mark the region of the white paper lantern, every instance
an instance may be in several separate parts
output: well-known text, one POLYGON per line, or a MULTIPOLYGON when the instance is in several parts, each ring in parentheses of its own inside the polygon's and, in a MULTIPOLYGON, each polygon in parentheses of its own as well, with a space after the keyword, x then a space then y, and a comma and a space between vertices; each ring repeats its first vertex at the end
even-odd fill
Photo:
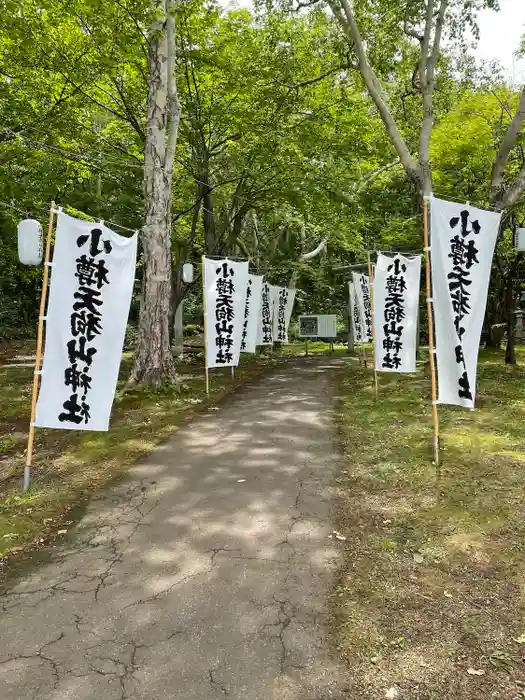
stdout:
POLYGON ((193 264, 189 263, 187 263, 183 265, 183 271, 182 269, 184 283, 189 284, 187 283, 192 283, 194 278, 194 271, 193 264))
POLYGON ((41 264, 43 255, 43 240, 42 227, 39 222, 33 219, 24 219, 18 225, 18 255, 21 263, 25 265, 37 266, 41 264))

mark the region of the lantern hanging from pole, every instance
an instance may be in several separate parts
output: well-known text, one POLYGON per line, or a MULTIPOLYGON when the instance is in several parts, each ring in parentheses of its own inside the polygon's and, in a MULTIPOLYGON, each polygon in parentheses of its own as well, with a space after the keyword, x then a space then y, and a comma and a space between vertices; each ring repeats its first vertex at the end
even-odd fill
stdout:
POLYGON ((18 254, 20 262, 25 265, 37 266, 41 264, 43 255, 43 240, 42 227, 40 223, 33 219, 24 219, 18 225, 18 254))
POLYGON ((193 264, 189 263, 185 263, 182 270, 183 278, 184 283, 188 284, 193 282, 194 276, 194 271, 193 264))

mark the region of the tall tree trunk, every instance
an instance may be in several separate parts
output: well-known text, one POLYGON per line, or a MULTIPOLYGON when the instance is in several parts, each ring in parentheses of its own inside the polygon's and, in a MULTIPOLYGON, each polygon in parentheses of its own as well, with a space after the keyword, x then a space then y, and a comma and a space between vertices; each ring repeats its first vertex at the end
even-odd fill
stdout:
POLYGON ((173 163, 180 117, 180 106, 177 93, 174 68, 175 54, 175 6, 173 0, 154 0, 152 8, 154 19, 149 32, 149 51, 148 62, 149 78, 147 106, 148 110, 144 156, 144 177, 145 223, 142 229, 144 258, 144 271, 135 362, 130 380, 131 384, 141 383, 159 386, 167 382, 176 382, 175 366, 171 352, 169 323, 172 286, 171 219, 173 163))

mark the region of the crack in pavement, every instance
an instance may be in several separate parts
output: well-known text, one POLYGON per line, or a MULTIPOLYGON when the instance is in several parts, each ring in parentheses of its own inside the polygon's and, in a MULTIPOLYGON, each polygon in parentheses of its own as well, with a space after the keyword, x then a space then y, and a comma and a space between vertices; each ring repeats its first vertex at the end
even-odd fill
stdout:
POLYGON ((209 681, 212 687, 216 690, 226 696, 230 695, 229 694, 226 688, 219 683, 219 682, 215 680, 214 674, 220 670, 220 666, 209 670, 209 681))
POLYGON ((0 679, 6 700, 86 700, 215 700, 219 696, 234 700, 278 700, 335 697, 345 673, 331 664, 324 629, 327 597, 332 584, 333 566, 326 566, 326 555, 334 556, 333 543, 329 539, 331 510, 326 495, 336 462, 329 414, 330 394, 329 369, 293 368, 244 390, 242 405, 231 399, 212 420, 205 416, 177 432, 167 445, 131 470, 127 481, 91 503, 82 522, 53 553, 50 561, 0 594, 0 606, 4 612, 0 651, 0 679))
POLYGON ((54 680, 53 690, 56 689, 60 681, 60 676, 58 664, 55 660, 43 653, 44 649, 57 643, 63 639, 66 634, 62 632, 56 639, 51 640, 40 647, 36 653, 24 655, 25 654, 19 654, 0 661, 0 667, 15 661, 22 660, 40 659, 48 663, 51 669, 54 680))

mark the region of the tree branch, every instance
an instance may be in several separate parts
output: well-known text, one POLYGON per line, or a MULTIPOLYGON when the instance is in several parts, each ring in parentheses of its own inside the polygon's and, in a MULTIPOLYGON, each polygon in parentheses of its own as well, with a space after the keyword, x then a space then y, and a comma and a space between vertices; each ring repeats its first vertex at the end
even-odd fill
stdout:
POLYGON ((410 5, 408 1, 405 8, 403 28, 404 33, 408 36, 413 38, 420 42, 424 41, 423 40, 423 36, 415 30, 409 26, 409 22, 408 13, 410 5))
POLYGON ((359 64, 359 68, 367 89, 377 108, 391 140, 403 166, 408 176, 420 187, 422 186, 422 170, 411 154, 398 128, 394 118, 388 106, 380 83, 369 63, 355 16, 348 0, 328 0, 329 6, 342 27, 345 34, 350 40, 353 45, 359 64), (337 2, 341 4, 344 16, 338 7, 337 2))
POLYGON ((445 16, 449 0, 441 0, 437 18, 432 49, 429 56, 434 10, 434 0, 427 0, 427 12, 424 39, 421 46, 420 69, 419 74, 423 105, 423 117, 420 134, 419 157, 423 179, 423 194, 430 194, 432 183, 432 178, 429 154, 430 137, 434 121, 433 95, 435 87, 435 71, 440 52, 441 40, 445 16))
POLYGON ((446 12, 448 8, 449 0, 441 0, 441 2, 436 22, 436 26, 432 51, 429 60, 427 70, 427 78, 430 84, 434 82, 435 70, 440 53, 441 42, 446 12))
POLYGON ((300 262, 306 262, 311 260, 318 256, 322 252, 326 250, 327 246, 328 239, 325 237, 319 244, 315 249, 307 253, 302 254, 299 259, 300 262))
POLYGON ((319 3, 322 0, 309 0, 306 2, 298 2, 297 7, 296 5, 295 11, 298 12, 302 9, 304 8, 311 7, 319 3))
POLYGON ((170 112, 170 122, 168 134, 164 167, 165 173, 172 173, 177 142, 181 108, 178 94, 176 73, 175 72, 176 48, 176 15, 177 9, 176 0, 167 0, 166 6, 167 12, 167 32, 168 54, 167 76, 168 86, 168 96, 170 112))
POLYGON ((318 76, 287 86, 290 89, 297 89, 311 85, 319 82, 323 80, 327 77, 337 72, 350 67, 348 64, 342 64, 334 67, 326 71, 318 76))
POLYGON ((498 151, 492 172, 491 180, 490 195, 491 201, 496 201, 501 192, 505 167, 508 161, 509 156, 520 132, 525 119, 525 86, 522 91, 519 103, 516 111, 498 151))
POLYGON ((521 169, 519 174, 511 185, 495 202, 498 209, 505 209, 514 206, 520 198, 525 190, 525 164, 521 169))
POLYGON ((342 201, 346 206, 352 206, 355 202, 354 196, 360 193, 371 182, 383 173, 401 163, 398 157, 396 159, 387 164, 386 164, 370 174, 361 184, 355 186, 351 192, 351 194, 348 194, 330 189, 328 191, 342 201))

